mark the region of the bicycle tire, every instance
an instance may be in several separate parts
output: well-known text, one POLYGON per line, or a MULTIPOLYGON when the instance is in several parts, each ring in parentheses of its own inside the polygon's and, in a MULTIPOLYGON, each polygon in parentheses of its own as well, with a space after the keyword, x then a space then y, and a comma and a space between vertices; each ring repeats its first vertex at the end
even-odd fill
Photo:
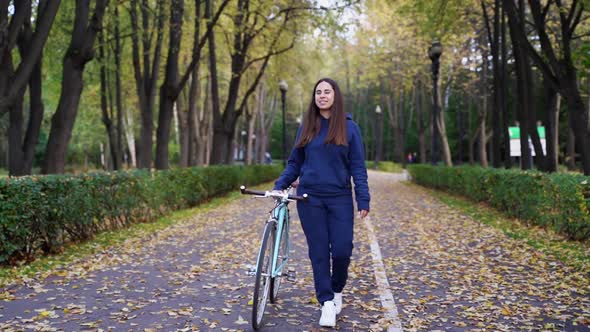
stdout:
POLYGON ((258 330, 261 326, 266 305, 270 291, 270 277, 272 265, 272 249, 273 245, 271 240, 273 239, 272 233, 274 229, 274 223, 267 223, 264 230, 258 257, 253 297, 251 322, 254 330, 258 330), (266 276, 262 276, 263 272, 266 276))
MULTIPOLYGON (((278 256, 279 258, 277 261, 277 266, 281 266, 280 265, 284 259, 288 256, 287 247, 287 238, 286 240, 287 232, 287 227, 283 227, 281 234, 278 248, 279 252, 278 256)), ((274 304, 277 300, 278 294, 282 280, 282 276, 278 276, 271 278, 270 285, 270 302, 274 304)), ((283 271, 287 271, 286 263, 283 267, 283 271)))

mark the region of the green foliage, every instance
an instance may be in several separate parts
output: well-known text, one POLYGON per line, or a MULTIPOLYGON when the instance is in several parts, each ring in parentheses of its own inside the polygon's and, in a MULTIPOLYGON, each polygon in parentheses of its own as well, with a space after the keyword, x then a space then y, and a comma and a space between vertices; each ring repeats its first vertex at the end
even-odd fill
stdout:
POLYGON ((31 259, 40 252, 51 253, 60 251, 66 242, 87 240, 100 232, 128 226, 133 223, 150 220, 174 210, 191 207, 220 194, 237 189, 241 184, 251 185, 271 180, 277 177, 282 169, 278 166, 257 165, 253 166, 215 166, 203 168, 183 168, 152 172, 144 170, 76 175, 31 176, 16 178, 8 178, 0 180, 0 263, 14 262, 19 259, 31 259))
MULTIPOLYGON (((379 171, 397 173, 401 173, 403 169, 401 165, 397 163, 388 161, 380 161, 377 166, 377 170, 379 171)), ((369 160, 365 161, 365 162, 367 169, 375 169, 374 161, 367 161, 369 160)))
POLYGON ((414 181, 418 184, 443 190, 464 196, 476 201, 485 202, 509 215, 542 227, 549 227, 571 239, 578 240, 590 239, 590 184, 587 176, 570 174, 548 174, 535 171, 525 171, 484 168, 467 166, 455 167, 447 167, 424 165, 410 165, 408 169, 414 181))

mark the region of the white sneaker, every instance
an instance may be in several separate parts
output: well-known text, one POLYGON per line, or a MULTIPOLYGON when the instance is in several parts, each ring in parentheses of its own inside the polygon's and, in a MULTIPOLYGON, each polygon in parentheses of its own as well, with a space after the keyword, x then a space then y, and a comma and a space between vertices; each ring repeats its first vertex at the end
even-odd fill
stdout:
POLYGON ((319 323, 320 326, 327 327, 335 327, 336 323, 336 310, 335 305, 333 301, 325 301, 322 307, 321 313, 321 317, 319 323))
POLYGON ((343 301, 342 294, 343 293, 334 293, 334 296, 333 301, 335 305, 336 312, 337 316, 341 312, 343 304, 342 299, 343 301))

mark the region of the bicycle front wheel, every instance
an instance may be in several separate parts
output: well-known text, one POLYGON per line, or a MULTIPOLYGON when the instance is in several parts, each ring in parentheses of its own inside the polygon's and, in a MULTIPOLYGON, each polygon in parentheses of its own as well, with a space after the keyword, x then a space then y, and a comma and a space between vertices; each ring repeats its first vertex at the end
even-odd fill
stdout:
MULTIPOLYGON (((278 252, 277 267, 284 263, 282 271, 287 271, 286 265, 286 261, 288 256, 287 239, 287 228, 284 226, 281 232, 278 247, 278 252)), ((271 278, 270 285, 271 290, 270 295, 271 295, 270 299, 271 303, 275 303, 277 299, 281 283, 283 276, 279 275, 273 278, 271 278)), ((273 234, 277 234, 276 232, 273 234)), ((274 243, 274 236, 273 241, 274 243)))
POLYGON ((254 330, 258 330, 261 326, 262 321, 266 305, 270 291, 270 284, 272 264, 272 251, 273 245, 272 241, 275 223, 267 223, 263 235, 260 248, 257 264, 253 298, 252 311, 252 326, 254 330))

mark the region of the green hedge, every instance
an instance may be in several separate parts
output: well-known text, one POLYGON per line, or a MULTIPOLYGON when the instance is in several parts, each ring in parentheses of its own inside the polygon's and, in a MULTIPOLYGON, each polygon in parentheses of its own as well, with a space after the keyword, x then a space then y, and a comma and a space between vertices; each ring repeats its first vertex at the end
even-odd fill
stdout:
POLYGON ((59 251, 66 242, 87 240, 98 232, 126 226, 132 223, 151 220, 173 210, 192 207, 212 197, 237 189, 241 184, 252 185, 272 180, 278 177, 283 169, 279 166, 257 165, 253 166, 215 166, 200 168, 184 168, 161 171, 138 170, 106 173, 93 173, 74 176, 64 175, 32 176, 0 179, 0 265, 21 259, 31 259, 41 251, 47 253, 59 251))
POLYGON ((509 215, 539 226, 551 228, 574 240, 585 240, 590 238, 590 177, 574 174, 551 174, 532 171, 508 170, 467 166, 451 167, 424 165, 411 165, 407 168, 414 182, 425 186, 443 190, 456 194, 464 196, 476 201, 485 202, 509 215))
MULTIPOLYGON (((403 170, 402 165, 394 162, 388 161, 380 161, 377 166, 377 170, 380 171, 386 172, 401 173, 403 170)), ((367 169, 373 170, 374 168, 374 161, 365 160, 365 164, 367 169)))

